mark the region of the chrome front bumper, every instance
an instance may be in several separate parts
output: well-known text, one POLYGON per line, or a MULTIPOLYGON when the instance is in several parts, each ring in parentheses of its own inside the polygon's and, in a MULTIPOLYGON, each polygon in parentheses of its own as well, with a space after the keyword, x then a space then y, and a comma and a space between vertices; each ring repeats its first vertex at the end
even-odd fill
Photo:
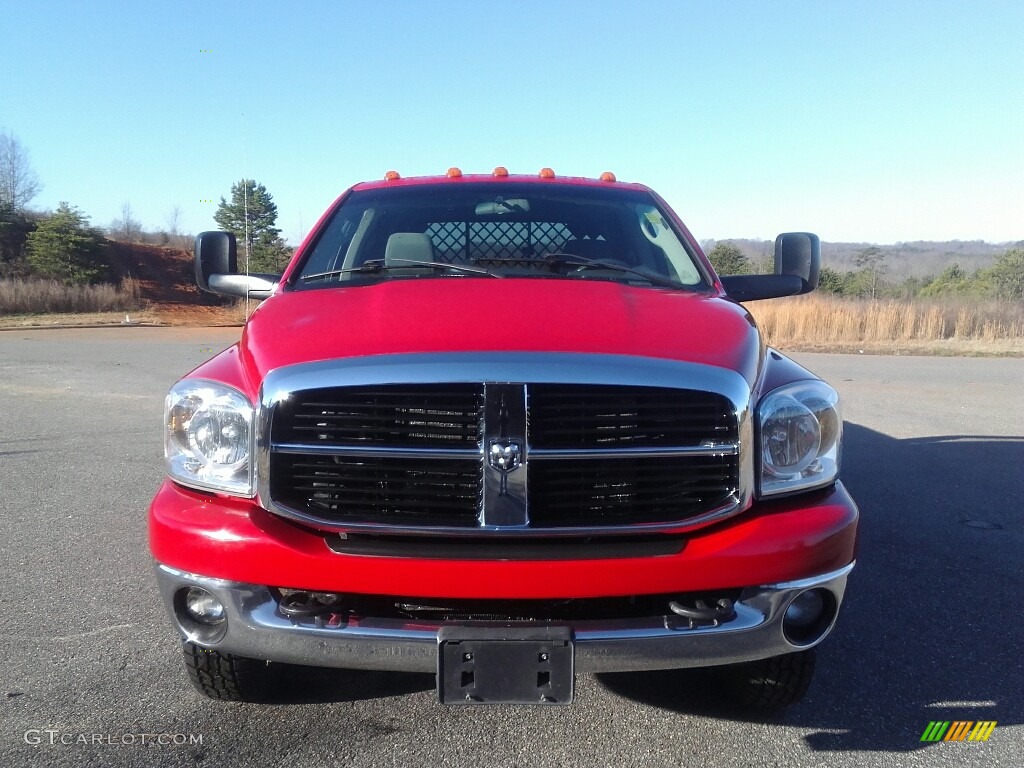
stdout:
MULTIPOLYGON (((226 581, 183 572, 158 563, 156 571, 164 602, 181 634, 201 646, 246 657, 301 665, 436 673, 441 622, 364 618, 334 626, 316 626, 311 622, 294 620, 281 615, 271 590, 264 586, 226 581), (196 585, 214 594, 225 607, 226 621, 213 629, 191 624, 181 610, 183 590, 196 585)), ((579 672, 615 672, 713 666, 761 659, 810 648, 831 632, 853 563, 836 571, 796 581, 746 588, 735 605, 736 617, 715 626, 677 627, 663 617, 572 622, 575 650, 575 669, 579 672), (835 599, 828 625, 811 642, 796 644, 785 637, 782 625, 786 610, 796 596, 809 589, 824 589, 835 599)))

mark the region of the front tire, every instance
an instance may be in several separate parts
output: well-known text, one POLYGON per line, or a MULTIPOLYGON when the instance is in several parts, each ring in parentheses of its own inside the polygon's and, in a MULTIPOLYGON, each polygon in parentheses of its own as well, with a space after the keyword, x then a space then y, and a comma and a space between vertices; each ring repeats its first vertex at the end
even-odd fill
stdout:
POLYGON ((812 681, 816 657, 814 648, 803 651, 736 665, 728 670, 729 692, 736 701, 744 707, 764 711, 778 710, 795 704, 803 699, 812 681))
POLYGON ((193 685, 199 692, 212 699, 226 701, 258 701, 266 694, 269 678, 269 667, 267 662, 205 648, 188 641, 183 641, 183 653, 186 670, 193 685))

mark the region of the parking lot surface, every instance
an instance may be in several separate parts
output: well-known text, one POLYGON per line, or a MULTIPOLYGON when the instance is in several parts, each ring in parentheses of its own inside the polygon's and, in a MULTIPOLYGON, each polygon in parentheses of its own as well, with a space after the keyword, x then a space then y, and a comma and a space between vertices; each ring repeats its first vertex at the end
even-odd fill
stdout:
POLYGON ((971 359, 799 354, 793 356, 841 390, 847 426, 842 477, 863 511, 860 553, 836 631, 820 648, 817 676, 806 700, 775 719, 758 719, 726 706, 699 672, 582 676, 571 708, 447 708, 437 704, 432 676, 296 669, 274 703, 241 705, 208 701, 193 691, 184 674, 176 635, 159 601, 146 540, 146 507, 163 476, 161 423, 164 392, 179 376, 237 339, 238 329, 122 329, 0 332, 0 632, 3 648, 0 676, 0 766, 421 766, 776 766, 1006 766, 1024 765, 1024 569, 1024 407, 1021 403, 1024 359, 971 359), (986 743, 920 741, 929 721, 997 721, 986 743))

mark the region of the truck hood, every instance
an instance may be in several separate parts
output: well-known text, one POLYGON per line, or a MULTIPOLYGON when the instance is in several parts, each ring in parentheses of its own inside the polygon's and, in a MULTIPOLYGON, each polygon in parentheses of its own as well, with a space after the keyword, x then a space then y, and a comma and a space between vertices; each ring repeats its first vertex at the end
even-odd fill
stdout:
POLYGON ((356 287, 283 292, 268 299, 253 314, 244 330, 239 351, 246 378, 255 390, 269 371, 283 366, 319 360, 383 354, 459 352, 562 352, 631 355, 701 363, 737 371, 753 386, 760 365, 761 341, 755 324, 744 308, 726 299, 680 290, 640 287, 600 280, 455 278, 404 278, 356 287))

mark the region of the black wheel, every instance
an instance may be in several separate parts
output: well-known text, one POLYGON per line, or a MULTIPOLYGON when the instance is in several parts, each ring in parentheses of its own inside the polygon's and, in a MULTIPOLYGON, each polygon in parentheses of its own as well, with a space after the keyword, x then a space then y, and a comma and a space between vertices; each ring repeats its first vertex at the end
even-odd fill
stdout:
POLYGON ((198 691, 213 699, 228 701, 258 701, 265 693, 269 676, 269 662, 252 659, 201 647, 188 641, 183 641, 183 652, 186 669, 191 682, 198 691))
POLYGON ((803 699, 812 681, 815 665, 815 649, 803 651, 736 665, 728 669, 730 694, 743 706, 760 710, 776 710, 795 704, 803 699))

